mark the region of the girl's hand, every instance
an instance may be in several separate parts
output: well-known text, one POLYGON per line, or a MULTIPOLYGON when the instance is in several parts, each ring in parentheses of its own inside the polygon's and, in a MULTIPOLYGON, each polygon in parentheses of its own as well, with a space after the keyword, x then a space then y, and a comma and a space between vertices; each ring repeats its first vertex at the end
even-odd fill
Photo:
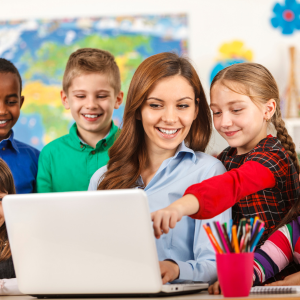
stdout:
POLYGON ((283 280, 274 282, 269 284, 265 284, 265 286, 293 286, 300 285, 300 272, 298 272, 284 278, 283 280))
POLYGON ((160 266, 162 281, 162 283, 165 284, 168 282, 172 282, 173 281, 179 277, 179 267, 175 262, 167 261, 161 261, 159 262, 160 266))
POLYGON ((195 196, 188 194, 181 198, 176 201, 167 207, 163 209, 151 213, 151 218, 153 222, 154 234, 158 240, 163 233, 168 233, 170 228, 174 228, 177 222, 180 221, 183 216, 190 215, 197 213, 199 209, 199 204, 198 200, 195 196))
POLYGON ((174 228, 176 224, 176 222, 180 221, 182 217, 182 215, 180 211, 181 210, 176 207, 172 207, 171 205, 163 209, 151 213, 151 218, 153 222, 154 234, 157 239, 159 239, 162 234, 165 233, 167 234, 169 232, 169 228, 174 228))
POLYGON ((219 283, 219 281, 216 281, 215 283, 209 286, 208 291, 209 294, 213 294, 215 295, 222 294, 219 283))

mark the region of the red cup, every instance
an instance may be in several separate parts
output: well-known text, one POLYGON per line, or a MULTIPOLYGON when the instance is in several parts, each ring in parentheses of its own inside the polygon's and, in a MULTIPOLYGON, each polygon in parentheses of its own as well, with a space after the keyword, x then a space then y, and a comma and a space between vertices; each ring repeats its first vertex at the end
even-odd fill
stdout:
POLYGON ((246 297, 249 295, 251 287, 253 282, 254 258, 254 252, 247 252, 245 253, 236 253, 220 254, 216 254, 216 262, 217 268, 218 278, 222 292, 225 297, 246 297))

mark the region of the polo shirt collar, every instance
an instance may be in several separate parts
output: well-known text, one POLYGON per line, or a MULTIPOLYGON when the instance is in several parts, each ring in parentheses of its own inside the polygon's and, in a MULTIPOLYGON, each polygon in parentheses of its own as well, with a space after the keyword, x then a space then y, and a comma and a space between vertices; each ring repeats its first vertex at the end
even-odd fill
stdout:
POLYGON ((108 135, 107 135, 101 140, 97 143, 96 148, 100 142, 103 141, 109 143, 113 139, 115 139, 115 134, 118 132, 119 128, 115 125, 113 121, 112 122, 112 123, 110 131, 109 131, 108 135))
MULTIPOLYGON (((74 142, 76 142, 78 146, 82 151, 87 147, 92 147, 82 141, 79 137, 77 133, 77 129, 78 130, 76 122, 71 126, 71 127, 69 131, 70 136, 73 138, 74 142), (84 147, 81 146, 85 145, 84 146, 84 147)), ((112 122, 111 129, 107 135, 97 143, 96 148, 96 149, 101 146, 103 142, 107 141, 108 142, 114 137, 118 130, 118 127, 114 124, 113 120, 112 122)))
POLYGON ((19 149, 14 139, 14 133, 12 129, 10 132, 10 136, 8 138, 1 141, 0 140, 0 145, 2 142, 6 142, 5 141, 11 144, 12 148, 17 152, 19 153, 19 149))

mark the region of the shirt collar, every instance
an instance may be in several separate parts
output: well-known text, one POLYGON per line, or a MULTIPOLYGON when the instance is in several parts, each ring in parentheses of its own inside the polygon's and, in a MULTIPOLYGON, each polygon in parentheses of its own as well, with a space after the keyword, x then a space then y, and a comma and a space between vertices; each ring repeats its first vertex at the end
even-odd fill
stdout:
MULTIPOLYGON (((86 141, 85 143, 78 135, 78 137, 81 143, 87 145, 86 141)), ((110 130, 107 134, 103 139, 104 140, 107 138, 111 130, 110 128, 110 130)))
MULTIPOLYGON (((169 158, 164 161, 163 162, 156 173, 153 178, 158 174, 161 172, 171 164, 178 156, 183 155, 187 153, 189 153, 192 161, 195 165, 196 163, 197 157, 194 151, 186 146, 184 142, 184 140, 178 147, 174 156, 169 158)), ((144 184, 141 175, 140 175, 137 181, 139 187, 144 187, 144 184)), ((149 185, 146 187, 149 188, 149 185)), ((177 165, 177 161, 175 164, 177 165)))
POLYGON ((176 152, 173 158, 172 156, 172 159, 178 158, 176 157, 181 153, 190 153, 191 155, 191 159, 193 163, 196 163, 196 159, 197 159, 195 152, 191 149, 186 146, 184 142, 184 140, 178 147, 176 152))
MULTIPOLYGON (((77 131, 77 126, 76 121, 71 127, 69 131, 70 136, 72 137, 75 142, 76 140, 76 142, 81 149, 82 150, 86 149, 85 148, 84 146, 90 146, 87 144, 78 136, 77 131), (85 145, 82 147, 80 146, 85 145)), ((103 142, 108 141, 112 138, 114 138, 115 133, 118 131, 118 127, 115 125, 113 121, 112 120, 112 125, 110 130, 108 134, 102 139, 97 143, 96 148, 102 145, 103 142)))
POLYGON ((118 132, 119 128, 115 125, 113 121, 112 122, 111 128, 108 134, 101 140, 97 143, 96 147, 100 145, 99 144, 101 145, 101 141, 109 143, 111 139, 115 139, 115 134, 118 132))
MULTIPOLYGON (((187 153, 189 153, 192 161, 195 165, 197 158, 195 152, 191 149, 187 147, 183 141, 178 147, 174 156, 169 158, 164 161, 163 162, 157 172, 158 173, 160 172, 167 167, 172 164, 173 166, 173 161, 177 159, 178 157, 183 155, 187 153)), ((177 163, 176 161, 175 166, 177 163)))
POLYGON ((11 128, 10 135, 8 138, 1 141, 0 142, 1 143, 5 141, 10 142, 14 150, 17 150, 15 151, 19 152, 19 149, 14 139, 14 133, 12 129, 11 128))

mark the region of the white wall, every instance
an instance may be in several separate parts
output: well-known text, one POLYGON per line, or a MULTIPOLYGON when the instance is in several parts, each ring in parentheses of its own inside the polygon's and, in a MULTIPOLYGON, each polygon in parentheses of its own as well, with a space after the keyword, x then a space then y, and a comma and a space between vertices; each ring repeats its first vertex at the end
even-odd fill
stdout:
MULTIPOLYGON (((243 40, 246 46, 254 52, 254 61, 263 64, 273 73, 282 91, 287 83, 287 77, 289 69, 288 50, 289 45, 299 46, 297 53, 300 57, 300 31, 290 36, 285 36, 278 30, 271 27, 270 22, 273 7, 276 1, 270 0, 150 0, 77 0, 53 0, 49 1, 33 0, 12 0, 8 1, 1 1, 0 20, 17 19, 44 18, 48 19, 58 18, 92 16, 98 17, 107 16, 153 14, 187 13, 189 17, 189 54, 197 69, 207 94, 209 90, 209 75, 218 55, 218 49, 222 43, 234 40, 243 40)), ((226 142, 217 135, 211 145, 219 152, 226 146, 226 142)), ((300 87, 300 73, 297 80, 300 87)), ((299 58, 298 63, 298 71, 300 69, 299 58)), ((279 0, 282 4, 285 0, 279 0)))

